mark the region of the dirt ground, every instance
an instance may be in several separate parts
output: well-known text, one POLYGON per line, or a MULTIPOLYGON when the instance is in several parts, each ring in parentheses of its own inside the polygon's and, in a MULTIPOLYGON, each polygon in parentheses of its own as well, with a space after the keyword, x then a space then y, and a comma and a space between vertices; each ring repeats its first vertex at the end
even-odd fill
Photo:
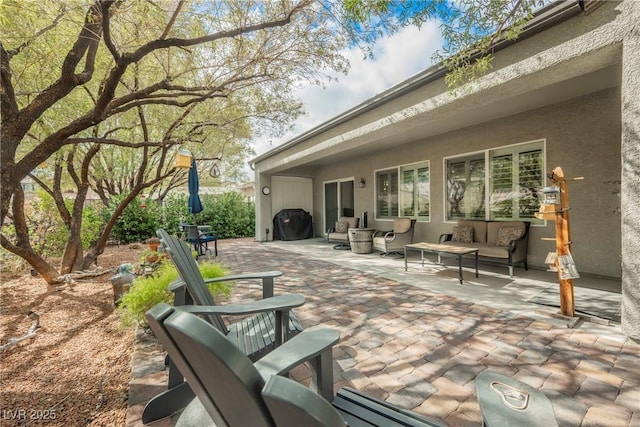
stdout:
POLYGON ((28 273, 17 277, 6 277, 3 271, 0 287, 0 346, 7 344, 11 338, 18 338, 28 333, 35 320, 26 316, 31 310, 39 315, 40 328, 36 329, 35 336, 0 351, 0 426, 44 425, 49 426, 120 426, 125 424, 131 353, 134 342, 134 329, 122 329, 114 304, 112 287, 109 281, 114 269, 124 262, 139 263, 140 254, 146 247, 134 244, 108 247, 98 260, 99 267, 112 271, 101 276, 48 290, 45 281, 28 273))

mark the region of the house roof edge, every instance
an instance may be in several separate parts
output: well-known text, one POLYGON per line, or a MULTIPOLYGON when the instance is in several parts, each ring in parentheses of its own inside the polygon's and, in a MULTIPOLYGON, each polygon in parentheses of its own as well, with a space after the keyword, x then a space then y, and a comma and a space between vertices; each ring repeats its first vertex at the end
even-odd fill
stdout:
MULTIPOLYGON (((337 126, 425 85, 442 78, 446 75, 447 69, 441 62, 423 70, 395 85, 381 92, 338 115, 306 131, 278 146, 250 160, 249 164, 253 167, 256 163, 303 142, 327 130, 337 126)), ((492 49, 496 52, 556 25, 580 13, 583 9, 580 0, 557 0, 536 11, 534 16, 526 25, 517 40, 501 40, 495 43, 492 49)))

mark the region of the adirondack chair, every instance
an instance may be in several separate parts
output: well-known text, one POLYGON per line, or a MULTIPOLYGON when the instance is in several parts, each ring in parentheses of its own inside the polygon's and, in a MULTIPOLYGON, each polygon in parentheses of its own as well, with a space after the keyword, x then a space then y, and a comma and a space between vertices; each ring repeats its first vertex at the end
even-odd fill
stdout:
MULTIPOLYGON (((163 230, 159 230, 158 234, 165 249, 174 263, 182 279, 172 283, 169 288, 175 293, 174 305, 195 304, 215 308, 215 303, 206 285, 207 282, 213 282, 249 279, 261 279, 263 283, 263 300, 252 303, 228 305, 209 310, 204 318, 221 331, 247 356, 252 360, 257 360, 302 330, 302 326, 290 312, 291 308, 302 305, 305 298, 301 295, 286 295, 273 297, 273 279, 283 274, 278 271, 232 275, 206 280, 202 277, 188 246, 163 230), (227 324, 222 316, 251 315, 233 323, 227 324)), ((145 424, 165 417, 184 407, 193 397, 193 392, 177 367, 169 357, 166 363, 169 368, 167 390, 152 398, 146 405, 142 418, 145 424)))
POLYGON ((146 313, 146 317, 152 331, 185 376, 196 396, 174 420, 175 426, 249 426, 272 425, 252 422, 257 420, 254 405, 265 406, 259 402, 246 402, 252 395, 244 390, 245 384, 238 383, 233 377, 238 371, 242 377, 247 372, 253 374, 251 387, 258 393, 268 378, 273 375, 287 375, 291 369, 306 362, 312 369, 311 387, 320 395, 330 398, 333 394, 332 348, 339 339, 339 333, 333 329, 319 328, 303 331, 256 362, 252 362, 215 327, 196 315, 216 311, 217 307, 189 306, 173 307, 161 302, 146 313), (227 405, 231 405, 233 414, 230 419, 227 405), (215 356, 221 354, 222 358, 215 356))
POLYGON ((329 377, 332 366, 330 347, 322 347, 325 342, 335 343, 338 339, 338 333, 330 329, 306 330, 254 364, 235 347, 216 329, 187 310, 178 307, 170 313, 166 306, 156 306, 147 313, 147 318, 157 337, 167 349, 194 388, 197 398, 185 410, 173 420, 175 426, 190 425, 208 425, 207 420, 212 421, 218 426, 240 427, 287 426, 360 426, 415 426, 424 427, 443 426, 444 424, 365 395, 349 388, 342 388, 334 398, 325 381, 329 377), (275 363, 285 360, 288 368, 309 357, 309 353, 313 355, 312 365, 321 370, 315 374, 324 382, 317 393, 294 381, 277 376, 286 371, 276 368, 275 363))
MULTIPOLYGON (((175 293, 174 305, 186 305, 190 304, 210 306, 214 306, 215 302, 206 285, 208 283, 249 279, 263 279, 263 298, 273 297, 273 278, 283 274, 277 271, 232 275, 205 280, 200 273, 196 260, 192 256, 188 247, 183 242, 161 229, 157 232, 162 243, 179 273, 181 280, 171 284, 169 289, 175 293)), ((282 331, 274 327, 274 312, 266 312, 257 314, 245 320, 228 325, 221 316, 207 316, 211 323, 236 342, 243 352, 253 360, 258 359, 273 349, 279 343, 300 332, 303 328, 293 314, 289 313, 289 327, 282 331), (282 337, 277 336, 280 332, 284 332, 282 337)))

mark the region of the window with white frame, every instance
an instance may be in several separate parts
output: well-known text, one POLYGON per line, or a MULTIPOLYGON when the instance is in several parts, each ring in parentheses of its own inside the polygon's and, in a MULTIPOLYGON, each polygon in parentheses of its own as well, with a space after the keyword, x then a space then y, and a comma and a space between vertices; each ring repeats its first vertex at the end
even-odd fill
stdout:
POLYGON ((544 183, 544 140, 499 148, 453 158, 445 159, 446 176, 446 220, 467 219, 512 220, 524 220, 538 223, 533 214, 539 210, 539 193, 544 183))
POLYGON ((376 171, 376 217, 381 219, 398 217, 398 216, 414 218, 423 221, 428 221, 430 217, 430 182, 429 161, 415 164, 406 165, 391 169, 376 171))
POLYGON ((447 160, 446 165, 447 176, 446 183, 446 198, 447 220, 468 219, 485 219, 486 214, 485 205, 485 157, 484 153, 474 154, 447 160))

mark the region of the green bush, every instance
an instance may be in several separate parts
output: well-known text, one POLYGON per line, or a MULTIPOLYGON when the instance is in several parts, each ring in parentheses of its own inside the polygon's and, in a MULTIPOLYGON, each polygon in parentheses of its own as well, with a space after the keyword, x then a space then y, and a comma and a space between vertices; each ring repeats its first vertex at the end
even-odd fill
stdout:
MULTIPOLYGON (((124 327, 136 325, 143 327, 148 326, 144 316, 147 311, 160 302, 165 302, 173 305, 173 294, 168 289, 169 284, 179 276, 175 268, 169 261, 163 261, 152 276, 136 278, 128 291, 122 297, 118 309, 121 316, 121 322, 124 327)), ((205 279, 225 276, 228 272, 218 264, 206 262, 198 265, 202 275, 205 279)), ((228 298, 234 285, 233 281, 208 284, 209 290, 214 297, 221 296, 228 298)))
MULTIPOLYGON (((220 239, 255 236, 255 203, 248 200, 240 194, 233 192, 227 192, 219 195, 203 194, 201 198, 204 210, 195 215, 195 223, 202 225, 210 225, 220 239)), ((175 232, 180 222, 194 223, 194 216, 188 213, 188 195, 182 194, 175 194, 167 197, 164 201, 162 215, 162 228, 170 232, 175 232)))
MULTIPOLYGON (((146 199, 143 208, 139 198, 136 198, 126 207, 116 222, 114 226, 111 234, 113 238, 124 243, 140 242, 144 241, 148 238, 156 235, 156 231, 160 226, 160 219, 162 212, 162 207, 155 201, 146 199)), ((113 198, 110 202, 110 207, 109 211, 112 213, 114 209, 124 196, 122 195, 113 198)))
MULTIPOLYGON (((228 274, 227 270, 219 264, 208 262, 199 263, 199 269, 202 275, 205 279, 220 277, 222 277, 228 274)), ((220 296, 225 298, 229 298, 232 288, 232 282, 217 282, 215 283, 208 283, 207 286, 213 297, 220 296)))
POLYGON ((219 238, 231 238, 251 236, 255 236, 255 204, 249 201, 243 196, 237 193, 232 192, 228 192, 221 195, 204 195, 203 200, 204 210, 197 215, 198 223, 210 225, 219 238))

